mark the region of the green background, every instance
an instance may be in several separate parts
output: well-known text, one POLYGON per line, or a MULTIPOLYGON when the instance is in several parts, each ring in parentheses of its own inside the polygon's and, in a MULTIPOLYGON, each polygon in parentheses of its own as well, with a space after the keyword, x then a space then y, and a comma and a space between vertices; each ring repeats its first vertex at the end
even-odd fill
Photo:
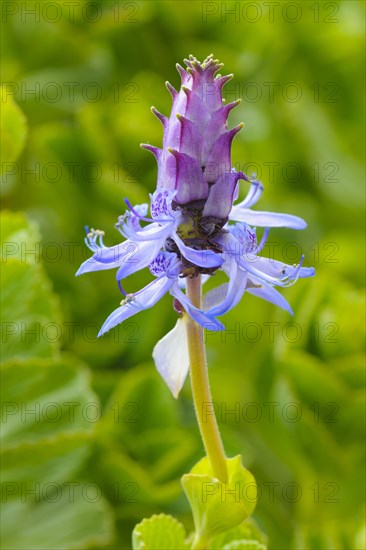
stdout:
MULTIPOLYGON (((308 220, 306 231, 273 230, 269 239, 276 258, 294 264, 303 250, 306 264, 316 266, 316 279, 303 280, 283 292, 295 311, 295 318, 250 295, 223 319, 229 331, 226 335, 207 334, 210 377, 227 456, 242 453, 245 466, 254 473, 261 491, 254 518, 268 536, 270 549, 364 549, 363 498, 364 377, 363 372, 363 147, 363 2, 202 2, 196 1, 58 2, 3 2, 2 83, 2 197, 5 210, 2 220, 2 360, 3 394, 2 465, 3 549, 129 548, 132 527, 144 517, 160 512, 172 513, 191 530, 192 519, 179 480, 203 454, 192 408, 189 382, 175 402, 154 368, 151 355, 154 344, 176 323, 170 297, 96 341, 97 329, 121 299, 112 271, 74 278, 75 271, 89 253, 83 242, 85 224, 105 230, 107 246, 120 242, 114 224, 124 209, 124 196, 134 203, 145 202, 155 186, 157 171, 153 157, 138 147, 141 141, 161 145, 162 127, 149 111, 151 104, 168 115, 171 103, 164 81, 180 86, 174 65, 192 53, 201 60, 212 52, 234 76, 224 94, 229 101, 242 97, 243 103, 231 114, 231 126, 243 120, 246 125, 233 144, 233 163, 251 173, 256 171, 266 187, 259 209, 294 213, 308 220)), ((146 272, 133 275, 125 285, 131 293, 150 281, 146 272)))

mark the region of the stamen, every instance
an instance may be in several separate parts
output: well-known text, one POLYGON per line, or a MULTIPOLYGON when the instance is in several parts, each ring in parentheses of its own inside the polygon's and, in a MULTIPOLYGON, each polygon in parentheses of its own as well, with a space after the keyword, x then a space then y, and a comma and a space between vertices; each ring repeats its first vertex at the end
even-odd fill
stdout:
POLYGON ((130 303, 134 301, 135 297, 134 294, 127 294, 125 299, 120 302, 120 305, 125 305, 130 303))
POLYGON ((104 231, 100 230, 96 230, 93 228, 90 229, 90 231, 88 226, 84 226, 87 234, 84 240, 87 246, 91 251, 95 252, 102 248, 106 248, 103 241, 104 231), (99 238, 99 243, 98 241, 99 238))
POLYGON ((281 278, 282 283, 286 281, 286 278, 288 280, 288 284, 285 285, 286 287, 291 286, 296 283, 299 277, 301 268, 304 261, 305 256, 303 254, 300 259, 300 263, 296 266, 296 264, 294 265, 295 271, 291 274, 288 275, 282 279, 281 278))

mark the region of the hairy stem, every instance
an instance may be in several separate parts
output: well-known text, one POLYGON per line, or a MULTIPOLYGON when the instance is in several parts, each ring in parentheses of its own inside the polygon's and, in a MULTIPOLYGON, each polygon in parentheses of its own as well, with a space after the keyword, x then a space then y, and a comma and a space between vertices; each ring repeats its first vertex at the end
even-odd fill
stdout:
MULTIPOLYGON (((228 476, 224 450, 218 426, 214 412, 213 404, 208 375, 205 348, 203 337, 203 328, 199 325, 188 315, 186 315, 187 331, 190 365, 190 373, 193 398, 197 420, 204 445, 214 476, 224 483, 228 483, 228 476), (205 420, 203 420, 203 412, 208 410, 210 414, 205 415, 205 420)), ((201 276, 194 278, 187 278, 187 295, 195 307, 201 308, 201 276)))

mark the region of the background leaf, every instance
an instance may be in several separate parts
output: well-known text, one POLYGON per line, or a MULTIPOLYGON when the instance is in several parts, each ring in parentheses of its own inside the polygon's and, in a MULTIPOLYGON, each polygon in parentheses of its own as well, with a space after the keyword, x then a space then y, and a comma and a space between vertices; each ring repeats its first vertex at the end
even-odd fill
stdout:
POLYGON ((1 113, 1 123, 0 128, 2 137, 0 154, 2 161, 2 173, 4 167, 17 160, 24 145, 27 133, 26 119, 21 109, 15 102, 13 98, 8 92, 5 87, 0 87, 1 113))
MULTIPOLYGON (((188 380, 177 402, 168 394, 151 360, 152 348, 177 320, 168 295, 153 309, 140 314, 99 340, 95 335, 121 298, 111 271, 75 278, 76 269, 90 254, 83 241, 85 225, 105 230, 106 245, 118 244, 120 235, 113 226, 125 209, 124 196, 134 204, 145 202, 156 186, 156 162, 139 147, 140 141, 161 145, 162 127, 149 111, 151 104, 168 115, 172 101, 164 86, 166 79, 179 86, 175 64, 192 53, 201 59, 212 53, 226 64, 222 71, 236 75, 224 88, 227 101, 244 100, 229 120, 230 127, 244 120, 245 128, 233 143, 233 164, 250 174, 256 172, 266 186, 258 208, 303 216, 309 224, 305 231, 272 230, 263 254, 293 264, 304 252, 306 265, 316 267, 316 278, 282 290, 296 314, 293 318, 249 294, 235 309, 223 317, 227 333, 206 335, 211 385, 227 456, 242 454, 245 465, 255 476, 259 490, 255 518, 271 549, 364 548, 363 480, 364 452, 364 302, 363 220, 364 108, 362 100, 365 5, 357 1, 288 3, 193 2, 173 0, 120 2, 41 3, 31 0, 24 3, 2 3, 2 79, 8 100, 3 105, 1 262, 2 272, 2 356, 5 374, 4 403, 60 403, 62 414, 56 423, 44 417, 38 424, 29 416, 21 423, 21 413, 9 415, 4 426, 8 444, 4 449, 6 481, 17 489, 3 504, 6 520, 6 547, 130 549, 133 526, 155 513, 173 514, 192 533, 192 515, 178 480, 202 457, 202 445, 195 420, 188 380), (101 500, 93 504, 78 496, 74 504, 64 500, 33 503, 31 494, 21 503, 21 483, 34 490, 34 484, 79 482, 81 491, 90 482, 101 489, 101 500), (99 418, 93 423, 79 414, 74 424, 68 424, 64 400, 98 404, 99 418)), ((127 292, 135 292, 151 280, 147 272, 138 272, 126 281, 127 292)), ((236 533, 230 540, 263 540, 253 535, 236 533)), ((217 274, 209 285, 221 283, 217 274)))

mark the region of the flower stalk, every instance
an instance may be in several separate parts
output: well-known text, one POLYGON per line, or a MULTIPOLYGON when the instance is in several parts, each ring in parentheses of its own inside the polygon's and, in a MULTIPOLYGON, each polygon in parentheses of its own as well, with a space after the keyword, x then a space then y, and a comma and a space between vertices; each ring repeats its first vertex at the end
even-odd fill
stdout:
MULTIPOLYGON (((203 420, 203 412, 207 406, 213 404, 208 375, 205 347, 203 337, 203 327, 194 321, 189 315, 185 315, 187 331, 191 383, 193 399, 197 421, 208 459, 214 474, 221 482, 228 483, 228 475, 223 444, 221 438, 216 418, 212 407, 212 413, 203 420)), ((196 277, 187 279, 187 295, 193 305, 200 309, 202 306, 202 294, 201 275, 196 277)))

